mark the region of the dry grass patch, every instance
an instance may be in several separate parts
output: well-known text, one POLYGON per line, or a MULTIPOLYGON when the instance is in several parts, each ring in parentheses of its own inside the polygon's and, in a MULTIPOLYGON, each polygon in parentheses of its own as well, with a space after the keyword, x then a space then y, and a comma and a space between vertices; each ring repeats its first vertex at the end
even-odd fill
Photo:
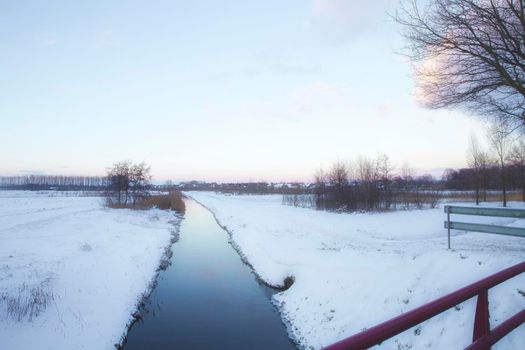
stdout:
POLYGON ((176 190, 172 190, 168 194, 154 195, 147 198, 142 201, 138 204, 149 208, 153 207, 161 209, 170 209, 181 213, 185 212, 185 205, 182 193, 176 190))
MULTIPOLYGON (((475 202, 475 194, 467 192, 460 192, 453 194, 446 194, 445 199, 450 201, 471 202, 475 202)), ((486 200, 484 200, 484 197, 481 193, 480 198, 480 202, 502 202, 503 200, 503 195, 500 193, 489 192, 491 193, 487 193, 486 200)), ((507 193, 507 201, 521 201, 523 200, 521 192, 513 191, 507 193)))
POLYGON ((13 294, 6 292, 0 292, 0 309, 1 313, 5 313, 8 317, 19 322, 24 321, 31 321, 45 310, 54 300, 54 296, 51 287, 51 278, 48 278, 33 286, 24 283, 18 287, 16 292, 13 294))
POLYGON ((106 198, 106 206, 110 208, 117 209, 125 208, 143 210, 152 208, 156 208, 160 209, 167 210, 167 209, 176 211, 180 213, 185 213, 185 205, 182 193, 177 190, 173 190, 168 193, 162 194, 156 194, 137 200, 135 204, 131 203, 123 204, 125 203, 119 203, 110 197, 106 198))

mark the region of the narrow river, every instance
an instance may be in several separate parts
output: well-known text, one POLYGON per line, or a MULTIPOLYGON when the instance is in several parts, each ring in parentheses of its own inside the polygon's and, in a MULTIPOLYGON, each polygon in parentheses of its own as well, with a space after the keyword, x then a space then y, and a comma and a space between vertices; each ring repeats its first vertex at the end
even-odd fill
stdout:
POLYGON ((141 311, 143 319, 134 324, 128 334, 124 350, 145 349, 167 349, 182 350, 205 349, 274 349, 296 349, 287 337, 286 330, 270 300, 273 290, 258 283, 249 266, 243 263, 238 254, 228 242, 228 234, 215 221, 211 213, 193 200, 187 200, 185 217, 180 226, 180 240, 172 245, 173 254, 170 266, 159 274, 158 283, 141 311))

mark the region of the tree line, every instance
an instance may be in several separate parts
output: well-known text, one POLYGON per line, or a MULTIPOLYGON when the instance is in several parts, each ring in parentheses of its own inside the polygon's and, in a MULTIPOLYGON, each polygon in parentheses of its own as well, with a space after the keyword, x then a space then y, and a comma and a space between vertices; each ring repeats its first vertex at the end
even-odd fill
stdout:
POLYGON ((107 177, 101 176, 75 176, 53 175, 24 175, 22 176, 6 176, 0 177, 0 188, 9 189, 32 190, 48 190, 52 189, 63 190, 102 190, 106 188, 108 184, 108 180, 107 177))
POLYGON ((482 147, 475 136, 471 136, 470 145, 468 152, 468 160, 469 168, 456 171, 448 171, 443 175, 447 185, 457 189, 468 187, 474 190, 476 203, 487 200, 487 191, 493 189, 501 190, 502 196, 503 206, 507 206, 507 191, 513 189, 521 189, 522 193, 522 200, 525 201, 525 143, 522 135, 516 136, 502 124, 493 124, 488 131, 487 135, 488 147, 482 147))
MULTIPOLYGON (((495 165, 491 165, 478 170, 472 168, 446 169, 440 182, 439 188, 444 190, 463 191, 468 191, 473 193, 472 198, 474 201, 478 196, 478 202, 487 201, 487 194, 496 192, 501 194, 501 187, 500 168, 495 165)), ((507 190, 512 191, 518 190, 522 193, 522 172, 521 167, 510 162, 506 166, 507 190)))
MULTIPOLYGON (((222 183, 197 181, 180 182, 176 187, 182 191, 210 191, 233 194, 287 194, 306 193, 309 188, 309 184, 300 182, 282 183, 274 183, 261 181, 255 182, 236 182, 222 183)), ((170 181, 170 184, 166 184, 164 187, 168 188, 173 186, 170 181)))
POLYGON ((354 162, 347 162, 337 161, 327 170, 320 168, 314 174, 314 182, 311 188, 310 195, 304 195, 296 194, 283 196, 283 203, 298 206, 305 206, 314 207, 321 210, 350 211, 386 211, 401 208, 407 209, 412 208, 435 207, 441 194, 436 190, 438 183, 431 175, 416 176, 408 164, 402 166, 399 173, 394 173, 395 169, 388 156, 383 154, 375 158, 360 157, 354 162))

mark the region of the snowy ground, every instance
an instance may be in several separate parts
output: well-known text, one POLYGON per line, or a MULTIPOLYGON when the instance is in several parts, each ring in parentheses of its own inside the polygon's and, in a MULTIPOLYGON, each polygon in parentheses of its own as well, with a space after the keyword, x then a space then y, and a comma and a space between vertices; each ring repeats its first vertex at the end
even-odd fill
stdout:
POLYGON ((180 219, 172 212, 156 210, 138 211, 107 209, 101 206, 101 198, 87 197, 56 197, 56 193, 0 191, 0 349, 113 349, 124 334, 141 295, 148 290, 165 249, 169 244, 180 219))
MULTIPOLYGON (((373 214, 337 214, 281 205, 281 196, 232 196, 190 191, 189 195, 210 209, 231 234, 233 240, 260 276, 269 284, 280 285, 287 276, 294 276, 295 282, 291 288, 275 295, 274 301, 280 309, 283 318, 289 322, 291 335, 302 347, 317 349, 407 311, 525 259, 525 239, 490 234, 454 232, 452 239, 452 252, 446 249, 446 230, 442 227, 445 216, 442 208, 373 214)), ((381 349, 463 349, 471 341, 475 301, 472 299, 382 344, 381 349)), ((492 327, 525 307, 525 276, 519 276, 489 291, 491 322, 492 327)), ((522 325, 498 343, 495 349, 522 349, 525 342, 525 326, 522 325)), ((525 220, 478 218, 469 221, 525 226, 525 220)))

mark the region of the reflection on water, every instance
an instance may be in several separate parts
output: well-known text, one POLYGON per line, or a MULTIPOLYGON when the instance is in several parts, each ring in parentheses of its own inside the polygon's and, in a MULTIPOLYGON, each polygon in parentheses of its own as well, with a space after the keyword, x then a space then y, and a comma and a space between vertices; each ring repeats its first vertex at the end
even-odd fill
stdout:
POLYGON ((129 332, 125 350, 142 349, 287 349, 295 349, 294 345, 288 340, 285 328, 268 297, 272 291, 258 283, 249 267, 243 263, 237 253, 228 242, 228 234, 218 226, 210 213, 194 201, 188 200, 186 204, 186 214, 180 228, 180 240, 173 245, 172 264, 158 276, 158 284, 149 298, 145 307, 141 312, 143 319, 135 324, 129 332))

